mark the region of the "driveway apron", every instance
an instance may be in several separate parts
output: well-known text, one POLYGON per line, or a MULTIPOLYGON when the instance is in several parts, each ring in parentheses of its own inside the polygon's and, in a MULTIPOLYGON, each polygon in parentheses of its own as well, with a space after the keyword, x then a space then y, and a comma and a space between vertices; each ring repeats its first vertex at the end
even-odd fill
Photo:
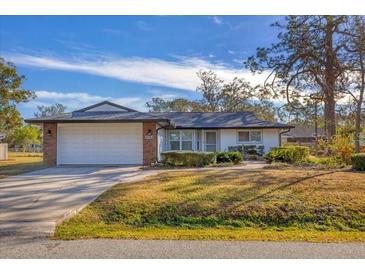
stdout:
POLYGON ((17 234, 52 234, 56 223, 63 220, 81 209, 97 197, 107 189, 120 181, 127 182, 139 179, 154 173, 144 171, 136 166, 125 166, 123 167, 61 167, 49 168, 0 180, 0 235, 17 234))

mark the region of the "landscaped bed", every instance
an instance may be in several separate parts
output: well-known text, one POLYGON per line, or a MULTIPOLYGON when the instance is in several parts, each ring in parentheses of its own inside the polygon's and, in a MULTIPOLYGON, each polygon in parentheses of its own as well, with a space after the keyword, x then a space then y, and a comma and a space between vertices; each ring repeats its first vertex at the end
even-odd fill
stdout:
POLYGON ((0 160, 0 179, 5 177, 19 174, 43 168, 46 166, 43 162, 43 158, 42 153, 31 153, 13 152, 9 152, 8 160, 0 160))
POLYGON ((254 171, 238 170, 203 171, 197 172, 175 171, 148 178, 142 182, 116 185, 74 217, 56 228, 55 239, 107 238, 156 239, 203 239, 226 240, 285 240, 324 242, 357 241, 365 241, 365 173, 345 171, 323 171, 292 169, 283 170, 258 170, 254 171))

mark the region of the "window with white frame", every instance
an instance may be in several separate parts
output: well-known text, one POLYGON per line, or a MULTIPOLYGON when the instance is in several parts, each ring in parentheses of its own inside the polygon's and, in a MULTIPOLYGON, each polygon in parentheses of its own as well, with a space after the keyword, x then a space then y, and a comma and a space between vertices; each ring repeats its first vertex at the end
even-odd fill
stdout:
POLYGON ((169 149, 172 150, 192 150, 193 148, 193 133, 192 131, 182 130, 176 130, 172 131, 168 132, 169 149))
POLYGON ((237 139, 238 143, 261 143, 262 141, 262 131, 258 130, 239 130, 241 131, 237 131, 237 139))

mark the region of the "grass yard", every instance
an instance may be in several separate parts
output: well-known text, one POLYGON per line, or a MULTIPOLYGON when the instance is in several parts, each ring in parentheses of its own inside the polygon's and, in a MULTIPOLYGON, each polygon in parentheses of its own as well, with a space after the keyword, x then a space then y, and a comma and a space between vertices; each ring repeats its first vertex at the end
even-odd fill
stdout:
POLYGON ((323 171, 292 169, 284 170, 258 170, 254 171, 238 170, 203 171, 197 172, 175 171, 148 178, 138 183, 120 184, 113 187, 71 219, 56 227, 55 239, 112 238, 149 239, 257 240, 330 242, 353 241, 365 241, 365 173, 344 171, 323 171))
POLYGON ((0 163, 0 179, 5 177, 19 174, 43 168, 45 166, 43 163, 43 158, 42 153, 29 153, 13 152, 9 152, 8 158, 9 159, 5 161, 1 160, 0 163))

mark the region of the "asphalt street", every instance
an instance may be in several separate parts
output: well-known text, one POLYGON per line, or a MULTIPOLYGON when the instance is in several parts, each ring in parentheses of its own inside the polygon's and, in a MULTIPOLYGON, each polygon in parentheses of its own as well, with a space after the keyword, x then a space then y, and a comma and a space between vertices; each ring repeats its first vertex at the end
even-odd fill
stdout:
POLYGON ((141 258, 145 259, 156 258, 207 258, 211 259, 228 258, 236 259, 243 258, 265 258, 269 259, 280 258, 297 258, 322 259, 335 258, 341 259, 350 258, 354 259, 361 258, 365 258, 365 243, 330 243, 332 244, 320 243, 290 242, 220 241, 185 241, 145 240, 120 240, 102 239, 86 240, 66 241, 50 240, 44 237, 39 238, 29 237, 10 236, 0 238, 0 258, 67 258, 71 259, 84 258, 141 258))

